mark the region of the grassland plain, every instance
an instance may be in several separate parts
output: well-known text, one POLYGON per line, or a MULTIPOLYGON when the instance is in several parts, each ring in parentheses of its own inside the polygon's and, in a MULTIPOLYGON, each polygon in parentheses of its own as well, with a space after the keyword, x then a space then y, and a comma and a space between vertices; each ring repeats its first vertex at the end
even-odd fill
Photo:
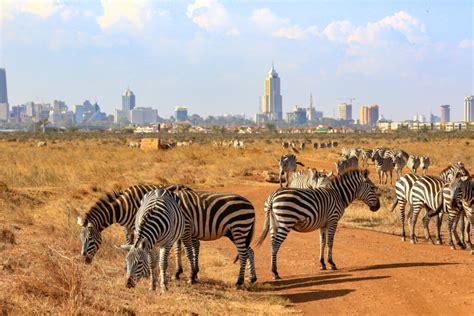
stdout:
MULTIPOLYGON (((277 170, 276 159, 286 151, 281 148, 279 139, 246 139, 246 149, 216 148, 211 145, 212 137, 188 147, 181 147, 166 151, 145 151, 127 147, 127 136, 74 136, 55 139, 39 136, 47 140, 49 146, 37 147, 38 138, 22 135, 16 138, 8 137, 0 140, 0 306, 4 312, 15 314, 43 313, 68 314, 112 313, 123 314, 170 313, 225 314, 285 314, 297 311, 290 298, 272 293, 273 285, 259 283, 249 291, 235 290, 233 284, 237 269, 228 253, 232 243, 206 243, 203 247, 200 278, 202 282, 190 288, 185 282, 172 282, 170 292, 164 295, 148 292, 147 282, 142 282, 139 287, 132 291, 125 288, 123 255, 112 246, 123 243, 123 232, 117 227, 106 230, 103 235, 104 243, 91 266, 85 266, 80 259, 79 227, 75 222, 76 216, 84 213, 100 197, 113 190, 119 190, 138 183, 182 183, 196 189, 224 191, 242 187, 258 192, 265 187, 265 192, 278 185, 263 182, 262 171, 277 170)), ((379 146, 401 148, 411 153, 430 156, 432 164, 429 173, 434 175, 451 162, 462 160, 471 171, 474 166, 473 134, 467 134, 457 138, 412 137, 387 139, 354 136, 339 138, 340 146, 356 146, 372 148, 379 146)), ((394 197, 393 186, 380 186, 382 197, 382 210, 376 213, 368 212, 361 203, 355 203, 347 212, 342 221, 344 225, 363 227, 390 233, 399 233, 398 213, 386 210, 394 197)), ((340 147, 315 151, 308 149, 297 156, 306 166, 333 171, 340 147)), ((257 216, 262 217, 262 209, 256 208, 257 216)), ((263 194, 258 198, 263 203, 267 196, 263 194)), ((370 175, 375 182, 375 172, 370 175)))

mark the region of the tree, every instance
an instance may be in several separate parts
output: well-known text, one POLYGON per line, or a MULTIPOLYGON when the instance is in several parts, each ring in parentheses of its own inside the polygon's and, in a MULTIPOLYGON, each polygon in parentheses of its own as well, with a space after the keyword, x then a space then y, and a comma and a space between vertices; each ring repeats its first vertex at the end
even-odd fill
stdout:
POLYGON ((268 122, 265 125, 265 127, 268 131, 272 133, 276 132, 276 125, 274 123, 268 122))

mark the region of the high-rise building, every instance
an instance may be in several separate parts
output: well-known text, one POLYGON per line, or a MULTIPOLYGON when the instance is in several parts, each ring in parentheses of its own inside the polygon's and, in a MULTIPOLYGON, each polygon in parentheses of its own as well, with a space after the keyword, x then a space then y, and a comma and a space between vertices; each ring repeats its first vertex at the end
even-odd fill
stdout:
POLYGON ((187 107, 186 107, 179 105, 175 107, 175 114, 176 120, 182 122, 188 120, 188 111, 187 107))
POLYGON ((472 96, 466 96, 464 99, 464 121, 467 122, 473 122, 474 120, 474 107, 473 105, 474 95, 470 95, 472 96))
POLYGON ((130 111, 130 120, 132 124, 139 125, 148 124, 157 122, 157 120, 158 114, 156 109, 138 107, 130 111))
POLYGON ((0 103, 8 103, 7 85, 6 76, 6 72, 4 68, 0 68, 0 103))
POLYGON ((359 124, 362 125, 367 125, 372 127, 376 125, 376 124, 379 119, 379 109, 378 105, 374 104, 376 105, 366 106, 361 106, 360 109, 360 115, 359 124))
POLYGON ((310 94, 309 103, 309 105, 307 109, 306 110, 306 117, 308 121, 315 121, 316 119, 316 112, 313 106, 313 101, 312 94, 310 94))
POLYGON ((127 89, 123 94, 122 97, 122 111, 126 111, 133 110, 135 107, 135 96, 133 92, 128 88, 127 89))
POLYGON ((272 67, 270 70, 264 83, 264 94, 262 98, 262 113, 266 114, 272 120, 276 120, 281 121, 283 117, 282 106, 282 97, 280 93, 280 79, 272 63, 272 67))
POLYGON ((369 119, 369 107, 367 106, 362 106, 360 107, 359 118, 359 124, 362 125, 368 125, 369 119))
POLYGON ((441 115, 441 123, 445 123, 450 122, 450 105, 441 105, 440 109, 441 115))
POLYGON ((352 120, 352 104, 342 103, 338 105, 339 114, 338 118, 342 120, 352 120))
POLYGON ((306 110, 295 105, 294 109, 292 112, 288 112, 287 115, 287 122, 290 124, 301 125, 306 123, 307 121, 306 110))

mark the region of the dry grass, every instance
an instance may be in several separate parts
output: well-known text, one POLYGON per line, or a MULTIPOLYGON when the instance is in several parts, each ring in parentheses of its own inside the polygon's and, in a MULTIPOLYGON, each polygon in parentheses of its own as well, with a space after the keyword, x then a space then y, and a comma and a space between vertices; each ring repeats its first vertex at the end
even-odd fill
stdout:
MULTIPOLYGON (((75 138, 48 143, 48 147, 36 148, 36 141, 24 138, 20 141, 0 141, 0 245, 0 305, 3 313, 21 314, 42 313, 67 314, 124 314, 128 315, 158 313, 237 314, 282 314, 292 312, 288 307, 289 302, 271 294, 270 286, 258 284, 249 291, 233 289, 238 267, 228 255, 229 251, 211 243, 202 248, 200 284, 190 287, 183 281, 170 283, 171 288, 168 294, 148 293, 148 282, 143 282, 133 291, 124 287, 123 256, 112 246, 124 242, 120 228, 114 227, 104 232, 104 243, 92 266, 84 266, 80 260, 79 228, 75 223, 75 217, 82 213, 107 191, 118 190, 139 183, 182 183, 197 189, 216 187, 252 186, 256 188, 271 185, 262 182, 262 171, 277 169, 276 159, 283 153, 278 140, 257 140, 248 143, 245 150, 214 148, 209 144, 178 148, 167 151, 144 151, 128 148, 126 139, 85 139, 75 138)), ((474 150, 466 142, 473 143, 472 137, 457 139, 444 139, 433 141, 402 139, 384 143, 383 139, 346 138, 340 141, 340 145, 360 144, 365 147, 385 146, 398 147, 419 154, 429 153, 433 166, 430 173, 435 174, 449 162, 462 160, 471 171, 474 164, 474 150)), ((347 210, 343 224, 392 232, 399 231, 396 212, 390 213, 386 210, 393 199, 393 190, 388 186, 381 186, 383 210, 373 214, 359 202, 347 210)), ((315 151, 308 149, 297 157, 309 167, 332 169, 340 148, 315 151)))

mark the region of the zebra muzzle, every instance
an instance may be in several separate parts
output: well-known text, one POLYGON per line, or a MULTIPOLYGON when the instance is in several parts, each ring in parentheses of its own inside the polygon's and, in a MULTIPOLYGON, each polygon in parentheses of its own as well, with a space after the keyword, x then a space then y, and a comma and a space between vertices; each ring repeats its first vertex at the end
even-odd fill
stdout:
POLYGON ((134 288, 136 284, 134 280, 132 279, 134 278, 129 277, 126 284, 127 288, 134 288))

